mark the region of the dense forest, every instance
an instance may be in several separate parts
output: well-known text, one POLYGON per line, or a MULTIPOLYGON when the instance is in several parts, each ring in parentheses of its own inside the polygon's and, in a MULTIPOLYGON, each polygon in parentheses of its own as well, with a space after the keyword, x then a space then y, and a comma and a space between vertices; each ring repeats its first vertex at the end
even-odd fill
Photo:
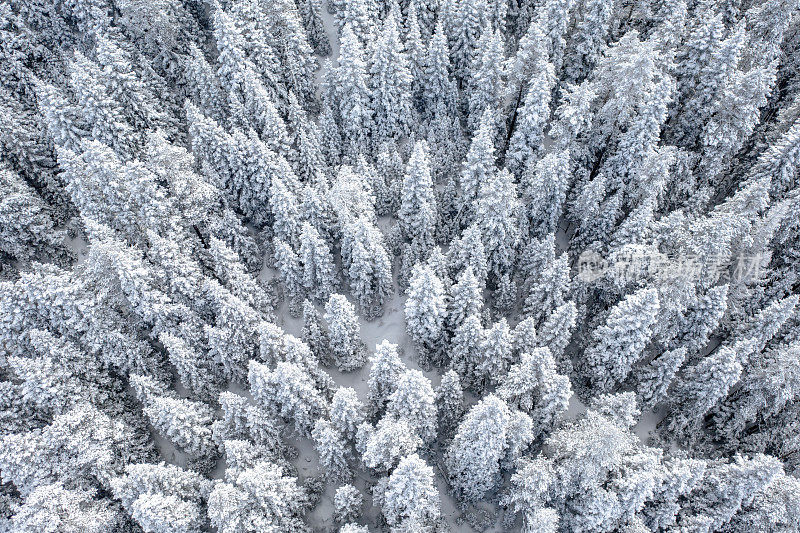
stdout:
POLYGON ((790 0, 0 0, 0 533, 218 533, 672 532, 800 532, 800 2, 790 0))

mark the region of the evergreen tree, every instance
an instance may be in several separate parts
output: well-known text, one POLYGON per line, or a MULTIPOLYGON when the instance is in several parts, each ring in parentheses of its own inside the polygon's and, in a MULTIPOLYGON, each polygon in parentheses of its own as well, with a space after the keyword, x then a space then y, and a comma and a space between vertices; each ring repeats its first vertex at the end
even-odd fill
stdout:
POLYGON ((482 351, 486 334, 480 320, 477 315, 470 315, 456 328, 450 348, 451 366, 460 376, 464 385, 469 387, 477 384, 478 374, 478 366, 482 357, 482 351))
POLYGON ((399 420, 390 416, 384 416, 373 429, 369 423, 362 424, 359 428, 359 435, 357 439, 357 448, 362 456, 362 460, 367 467, 384 473, 393 470, 402 458, 414 453, 422 447, 423 443, 410 424, 404 420, 399 420))
POLYGON ((374 415, 382 413, 389 398, 396 388, 397 381, 405 371, 405 367, 398 354, 396 345, 385 340, 376 346, 375 354, 370 357, 370 369, 368 381, 368 405, 370 413, 374 415))
POLYGON ((355 390, 349 387, 340 387, 336 391, 331 402, 330 411, 331 422, 336 430, 346 439, 350 441, 355 439, 357 427, 365 420, 364 408, 359 399, 355 390))
POLYGON ((513 356, 512 334, 505 318, 502 318, 486 330, 484 339, 480 347, 480 360, 477 370, 483 382, 495 384, 500 383, 508 370, 513 356))
POLYGON ((320 463, 323 468, 328 479, 336 481, 348 481, 352 475, 347 462, 349 452, 346 441, 341 433, 327 420, 321 419, 316 421, 312 434, 316 449, 320 459, 320 463))
POLYGON ((501 470, 501 464, 507 457, 510 450, 523 451, 532 438, 530 432, 518 434, 511 431, 515 416, 504 402, 491 393, 470 409, 459 426, 456 434, 445 455, 445 463, 455 495, 466 501, 474 501, 481 498, 489 491, 496 487, 501 470))
POLYGON ((471 130, 475 130, 480 126, 484 112, 496 113, 499 108, 503 94, 502 80, 503 74, 503 43, 500 33, 496 31, 488 31, 483 33, 477 44, 477 50, 480 54, 471 62, 468 83, 468 124, 471 130))
POLYGON ((520 222, 521 206, 511 174, 505 169, 491 176, 481 185, 480 190, 476 203, 476 223, 481 232, 488 265, 488 271, 498 277, 504 272, 511 268, 516 258, 516 251, 520 238, 520 222))
POLYGON ((534 421, 535 435, 549 431, 566 411, 572 394, 571 385, 568 377, 557 373, 555 361, 547 348, 536 348, 532 352, 522 354, 520 362, 512 367, 498 389, 497 395, 508 403, 510 407, 515 407, 529 414, 534 421))
POLYGON ((275 259, 275 265, 280 275, 288 305, 290 313, 294 316, 300 315, 300 306, 305 297, 304 272, 298 256, 287 243, 276 238, 273 242, 275 259))
POLYGON ((494 139, 496 130, 494 114, 491 110, 486 110, 482 116, 480 125, 473 135, 460 177, 459 183, 461 196, 460 216, 466 224, 472 221, 475 215, 476 205, 481 189, 497 171, 495 164, 494 139))
POLYGON ((404 311, 407 331, 423 352, 423 360, 427 360, 433 353, 441 348, 447 309, 447 303, 443 284, 429 266, 418 264, 413 271, 404 311))
POLYGON ((323 326, 321 318, 318 312, 314 306, 309 300, 305 300, 303 304, 303 320, 302 339, 308 346, 315 358, 322 364, 326 366, 332 366, 332 362, 327 333, 323 326))
POLYGON ((436 402, 438 426, 438 433, 439 437, 445 440, 451 439, 461 419, 464 410, 463 401, 463 393, 458 375, 454 370, 450 370, 442 376, 442 382, 436 390, 436 402))
POLYGON ((338 487, 334 496, 334 516, 336 521, 342 524, 346 524, 357 519, 361 516, 361 508, 363 504, 363 497, 359 491, 352 485, 349 484, 338 487))
POLYGON ((301 435, 310 436, 316 420, 325 413, 325 403, 322 395, 306 371, 296 363, 288 362, 279 362, 274 370, 256 361, 250 361, 248 379, 254 397, 260 406, 268 412, 278 415, 287 420, 293 420, 296 431, 301 435))
POLYGON ((391 12, 383 22, 383 28, 372 48, 368 72, 371 91, 371 108, 374 115, 374 128, 373 133, 376 137, 375 142, 396 138, 407 134, 412 120, 412 107, 411 92, 412 78, 407 57, 403 52, 397 22, 391 12))
POLYGON ((514 129, 510 139, 506 156, 508 166, 518 177, 525 171, 542 151, 544 138, 544 130, 550 114, 550 107, 551 93, 555 84, 556 78, 552 65, 541 57, 536 67, 536 73, 531 80, 522 106, 513 119, 514 129))
POLYGON ((613 8, 604 2, 596 0, 587 0, 581 4, 581 15, 575 14, 580 17, 574 32, 569 35, 566 49, 564 67, 564 74, 572 83, 578 83, 585 79, 594 68, 606 46, 613 14, 613 8))
POLYGON ((302 282, 306 293, 312 295, 316 301, 321 302, 326 301, 335 288, 334 264, 332 255, 326 241, 322 239, 318 231, 307 222, 303 224, 300 236, 300 242, 299 259, 302 264, 302 282))
POLYGON ((300 15, 307 34, 309 43, 317 54, 323 56, 328 56, 331 52, 331 46, 322 21, 322 3, 318 0, 298 0, 297 4, 300 15))
POLYGON ((611 310, 604 324, 596 329, 592 334, 591 344, 585 355, 592 381, 602 389, 607 390, 625 379, 633 366, 641 357, 643 351, 650 340, 652 328, 655 323, 659 306, 658 293, 652 289, 643 289, 627 297, 611 310))
MULTIPOLYGON (((361 153, 368 153, 370 149, 368 135, 373 126, 371 113, 370 92, 367 83, 367 75, 364 46, 348 23, 343 29, 341 37, 341 47, 337 70, 337 92, 342 131, 344 139, 344 153, 351 162, 361 153)), ((349 0, 348 4, 356 4, 358 0, 349 0)))
POLYGON ((532 234, 537 237, 541 237, 556 231, 569 184, 569 154, 563 151, 548 154, 534 164, 528 165, 521 177, 520 191, 532 234))
POLYGON ((472 225, 463 232, 462 237, 453 244, 449 252, 451 265, 457 270, 468 267, 470 267, 475 275, 478 287, 482 289, 485 285, 488 273, 487 259, 480 229, 477 225, 472 225))
POLYGON ((386 411, 388 416, 407 422, 416 434, 427 444, 431 444, 436 437, 436 410, 434 392, 429 380, 418 370, 406 370, 398 379, 394 391, 389 397, 386 411))
POLYGON ((223 482, 218 483, 209 494, 208 503, 208 514, 212 526, 221 531, 276 530, 287 530, 303 532, 310 531, 302 519, 302 515, 308 508, 309 496, 305 489, 299 486, 296 478, 287 474, 281 466, 270 461, 261 459, 236 472, 223 482))
POLYGON ((471 266, 467 266, 460 275, 457 283, 451 286, 448 296, 448 302, 447 325, 449 330, 454 332, 470 315, 480 316, 483 305, 483 299, 482 292, 471 266))
POLYGON ((388 478, 380 496, 382 511, 388 525, 394 529, 402 530, 408 528, 418 531, 431 531, 440 517, 439 502, 439 495, 435 485, 433 469, 429 466, 416 454, 412 454, 401 459, 397 467, 388 478))
POLYGON ((213 412, 209 406, 201 402, 192 401, 179 398, 162 384, 144 376, 132 376, 131 381, 138 398, 142 402, 145 415, 156 430, 193 458, 199 460, 212 458, 216 451, 212 442, 211 425, 213 418, 213 412))
POLYGON ((422 249, 428 249, 432 246, 437 215, 437 211, 428 153, 428 147, 426 141, 418 141, 415 145, 407 166, 405 177, 403 181, 400 208, 397 215, 400 222, 400 227, 407 239, 422 249))
POLYGON ((386 250, 385 239, 379 229, 364 217, 360 217, 346 226, 342 240, 342 257, 350 283, 351 289, 359 304, 362 311, 367 319, 372 319, 383 314, 383 304, 388 298, 392 291, 391 261, 386 250))
POLYGON ((347 372, 355 370, 362 367, 366 361, 366 350, 363 342, 360 337, 360 327, 357 320, 354 308, 343 295, 332 294, 326 304, 324 318, 327 324, 331 350, 336 366, 340 371, 347 372))
POLYGON ((451 77, 451 66, 447 38, 441 18, 436 23, 435 31, 428 45, 422 75, 422 95, 423 105, 427 116, 432 118, 435 112, 441 109, 444 114, 451 114, 455 112, 457 101, 457 89, 451 77))

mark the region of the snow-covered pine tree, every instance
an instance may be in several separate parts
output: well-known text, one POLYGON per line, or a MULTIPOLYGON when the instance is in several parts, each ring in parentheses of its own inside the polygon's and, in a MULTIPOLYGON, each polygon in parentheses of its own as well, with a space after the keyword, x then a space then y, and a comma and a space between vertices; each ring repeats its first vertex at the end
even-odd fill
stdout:
POLYGON ((437 209, 431 172, 427 142, 419 140, 415 145, 408 163, 402 186, 400 209, 397 214, 401 229, 406 238, 422 250, 426 250, 433 246, 434 232, 437 219, 437 209))
POLYGON ((392 528, 400 531, 405 530, 411 530, 423 532, 432 531, 438 521, 441 514, 439 507, 439 494, 435 485, 433 468, 428 465, 415 453, 402 458, 397 466, 386 480, 385 485, 381 485, 379 500, 383 514, 388 525, 392 528))
POLYGON ((421 357, 423 361, 439 361, 435 354, 441 349, 444 338, 444 329, 447 310, 447 302, 444 287, 442 283, 429 266, 419 263, 413 270, 404 311, 407 331, 417 344, 422 353, 421 357))
POLYGON ((355 307, 341 294, 332 294, 326 304, 324 317, 328 328, 328 336, 332 353, 336 366, 340 371, 347 372, 355 370, 362 367, 366 361, 366 349, 360 335, 360 329, 355 312, 355 307))
POLYGON ((520 177, 544 149, 544 130, 547 124, 551 112, 550 108, 551 94, 557 79, 552 65, 544 57, 540 57, 537 62, 534 73, 529 84, 522 107, 517 109, 511 120, 513 129, 506 154, 506 163, 511 171, 520 177))
POLYGON ((494 174, 489 176, 487 181, 481 184, 476 202, 475 217, 475 223, 481 232, 488 265, 488 271, 498 279, 503 273, 511 269, 516 259, 517 249, 521 236, 521 204, 518 198, 516 186, 512 176, 508 170, 504 169, 494 174))
MULTIPOLYGON (((511 412, 505 402, 491 393, 470 409, 459 426, 456 434, 445 455, 445 463, 455 495, 465 501, 474 501, 480 499, 497 485, 501 471, 501 464, 511 449, 522 451, 529 444, 532 437, 530 433, 515 434, 512 430, 515 414, 511 412)), ((526 418, 522 413, 515 413, 526 418)))
POLYGON ((388 298, 392 291, 392 268, 390 258, 387 252, 385 240, 379 229, 363 215, 343 228, 342 247, 342 260, 347 272, 353 294, 358 301, 361 310, 368 320, 380 316, 383 312, 383 304, 388 298))
POLYGON ((357 427, 365 421, 365 412, 364 407, 358 398, 356 391, 352 388, 348 387, 340 387, 336 391, 331 402, 330 411, 330 418, 333 425, 342 436, 349 441, 355 440, 357 427))
POLYGON ((503 74, 504 54, 502 38, 498 31, 485 31, 477 43, 477 55, 471 64, 467 80, 468 94, 467 104, 468 112, 468 127, 474 132, 481 124, 483 115, 487 112, 494 114, 498 112, 504 92, 502 84, 503 74))
MULTIPOLYGON (((367 71, 364 47, 349 23, 343 27, 341 38, 341 46, 338 66, 336 72, 337 83, 336 88, 338 98, 342 132, 344 137, 344 153, 348 161, 353 162, 359 154, 371 152, 369 133, 373 127, 367 71)), ((356 4, 358 0, 349 0, 348 3, 356 4)))
POLYGON ((396 139, 407 134, 413 121, 411 92, 412 76, 409 67, 409 59, 403 52, 397 21, 391 12, 383 22, 383 29, 372 46, 368 70, 371 93, 371 108, 374 118, 374 126, 372 143, 376 146, 385 140, 396 139))
POLYGON ((585 353, 588 375, 594 384, 604 390, 608 390, 628 376, 632 367, 640 358, 650 339, 659 308, 659 301, 657 291, 647 288, 633 293, 616 305, 609 313, 604 324, 593 331, 591 338, 591 344, 585 353))
MULTIPOLYGON (((334 503, 334 518, 338 523, 343 524, 357 520, 361 515, 361 508, 363 504, 363 497, 356 487, 349 484, 338 487, 333 499, 334 503)), ((340 531, 345 530, 343 527, 340 531)))
POLYGON ((329 421, 325 419, 318 419, 315 424, 311 436, 320 459, 320 463, 325 473, 327 479, 338 482, 348 482, 352 476, 348 463, 348 458, 350 454, 347 442, 341 432, 329 421))
POLYGON ((422 440, 426 444, 430 444, 436 439, 436 411, 434 391, 429 380, 418 370, 406 370, 399 378, 387 404, 386 415, 407 422, 412 429, 422 440))
POLYGON ((297 433, 306 436, 310 435, 316 421, 325 413, 326 409, 324 398, 305 369, 295 363, 289 362, 279 362, 273 370, 254 360, 250 360, 248 379, 252 393, 259 405, 268 412, 279 415, 287 420, 293 421, 297 433))
POLYGON ((457 373, 453 370, 449 370, 442 376, 442 380, 439 386, 436 390, 436 400, 438 428, 438 433, 439 437, 446 441, 452 437, 461 419, 464 409, 463 403, 464 399, 459 377, 457 373))
POLYGON ((368 381, 368 408, 371 416, 381 415, 390 396, 395 390, 397 381, 406 369, 399 356, 396 345, 385 340, 376 346, 375 352, 370 358, 370 369, 368 381))
POLYGON ((318 302, 325 302, 336 287, 335 268, 332 255, 326 241, 322 239, 318 231, 309 223, 304 222, 300 234, 300 246, 298 258, 302 265, 302 280, 306 293, 310 295, 318 302))

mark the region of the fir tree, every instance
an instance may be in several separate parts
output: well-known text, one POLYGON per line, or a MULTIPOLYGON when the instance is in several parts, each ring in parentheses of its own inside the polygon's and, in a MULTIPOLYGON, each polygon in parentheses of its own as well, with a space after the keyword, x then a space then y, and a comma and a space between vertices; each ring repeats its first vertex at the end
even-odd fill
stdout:
POLYGON ((429 267, 418 264, 413 271, 407 299, 404 311, 408 333, 425 353, 422 359, 426 359, 441 347, 443 336, 447 305, 443 284, 429 267))
POLYGON ((400 227, 407 239, 422 249, 427 249, 432 246, 437 215, 437 211, 428 153, 428 147, 426 141, 417 141, 408 163, 402 187, 400 208, 397 215, 400 222, 400 227))
POLYGON ((389 526, 400 530, 410 528, 419 531, 430 531, 440 517, 439 502, 439 495, 434 483, 434 476, 433 469, 429 466, 416 454, 412 454, 403 458, 388 478, 380 496, 382 511, 389 526))
POLYGON ((659 306, 658 294, 652 289, 644 289, 627 297, 611 310, 604 324, 595 330, 592 334, 591 346, 587 349, 585 356, 592 381, 604 390, 607 390, 627 377, 634 363, 640 359, 643 351, 650 339, 652 328, 655 323, 659 306))
POLYGON ((450 370, 442 376, 442 382, 436 390, 436 402, 438 426, 438 433, 439 437, 445 440, 449 440, 453 435, 457 426, 460 421, 464 411, 463 400, 463 393, 458 375, 454 370, 450 370))
POLYGON ((387 404, 387 415, 406 422, 423 441, 424 443, 429 444, 436 438, 436 410, 434 392, 429 380, 418 370, 406 370, 399 378, 387 404))
POLYGON ((412 76, 409 69, 408 59, 403 52, 396 20, 391 12, 383 22, 383 30, 375 42, 372 50, 368 72, 371 91, 371 107, 374 114, 374 133, 376 143, 405 135, 408 131, 412 120, 411 109, 412 104, 411 97, 412 76))
POLYGON ((321 237, 316 229, 310 224, 306 222, 302 227, 300 238, 299 260, 302 264, 302 282, 306 293, 312 295, 316 301, 321 302, 326 301, 335 288, 335 274, 333 259, 327 243, 321 237))
POLYGON ((315 443, 315 447, 319 456, 321 465, 325 472, 327 478, 336 481, 348 481, 352 475, 348 465, 347 460, 349 453, 346 442, 343 436, 328 420, 322 419, 316 421, 313 431, 311 435, 315 443))
POLYGON ((376 346, 375 354, 370 357, 370 369, 368 381, 368 404, 371 415, 376 415, 382 413, 389 398, 396 388, 397 381, 406 369, 398 354, 396 345, 385 340, 376 346))
POLYGON ((515 417, 506 404, 494 395, 490 394, 470 409, 459 426, 458 430, 445 455, 445 464, 451 483, 456 495, 466 501, 474 501, 482 497, 496 486, 501 472, 501 461, 505 460, 510 448, 520 450, 524 449, 531 438, 530 434, 517 435, 510 431, 515 417))
POLYGON ((345 372, 352 371, 363 366, 366 361, 366 350, 363 342, 360 337, 360 327, 357 320, 354 307, 348 302, 344 296, 337 294, 332 294, 326 304, 324 317, 328 327, 328 332, 332 354, 336 365, 339 370, 345 372))
POLYGON ((357 427, 365 421, 365 415, 364 408, 359 399, 354 389, 347 387, 340 387, 336 391, 331 402, 330 411, 331 422, 336 430, 346 439, 350 441, 355 439, 357 427))

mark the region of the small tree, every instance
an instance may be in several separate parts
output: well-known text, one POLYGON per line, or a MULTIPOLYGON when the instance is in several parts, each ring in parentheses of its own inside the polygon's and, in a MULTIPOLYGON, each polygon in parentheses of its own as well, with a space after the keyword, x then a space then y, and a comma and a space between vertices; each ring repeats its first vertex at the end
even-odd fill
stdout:
POLYGON ((336 366, 340 371, 347 372, 355 370, 362 367, 366 361, 366 350, 363 342, 360 337, 360 329, 353 305, 349 303, 343 295, 332 294, 326 304, 324 318, 327 323, 331 348, 336 366))
POLYGON ((423 360, 428 359, 430 355, 441 349, 443 338, 447 306, 443 284, 429 266, 421 264, 414 267, 404 312, 408 334, 415 340, 424 355, 423 360))

